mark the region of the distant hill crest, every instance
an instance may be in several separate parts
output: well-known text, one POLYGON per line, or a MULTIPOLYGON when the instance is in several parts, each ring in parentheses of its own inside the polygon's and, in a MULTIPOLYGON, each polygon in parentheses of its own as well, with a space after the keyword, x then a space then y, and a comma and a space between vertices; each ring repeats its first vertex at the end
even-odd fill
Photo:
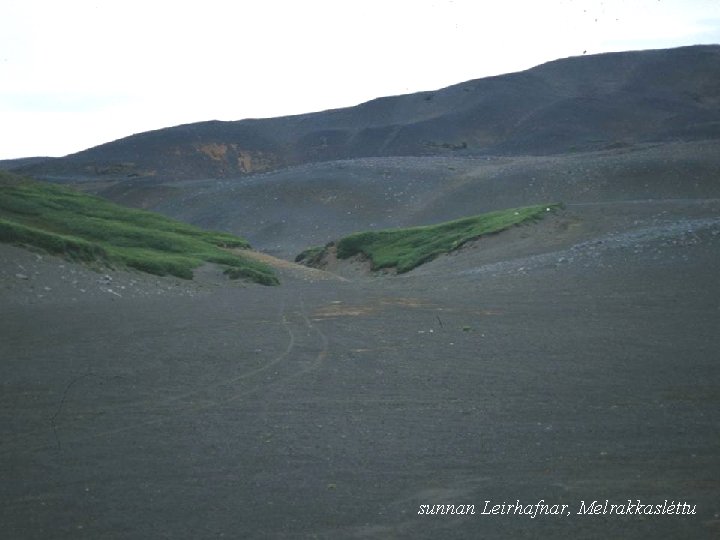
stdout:
POLYGON ((438 90, 376 99, 357 106, 286 117, 225 122, 213 121, 183 125, 134 135, 62 158, 12 163, 15 170, 45 178, 80 180, 87 178, 155 178, 159 179, 232 178, 301 164, 365 157, 456 155, 460 156, 549 154, 619 147, 640 143, 713 139, 720 139, 720 45, 705 45, 663 50, 611 53, 558 60, 521 72, 469 81, 438 90))

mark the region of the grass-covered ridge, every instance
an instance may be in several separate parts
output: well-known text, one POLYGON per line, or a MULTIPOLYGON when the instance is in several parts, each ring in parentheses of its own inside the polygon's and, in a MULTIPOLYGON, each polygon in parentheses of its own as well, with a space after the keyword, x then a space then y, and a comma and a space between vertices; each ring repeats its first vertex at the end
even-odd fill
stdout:
POLYGON ((255 282, 268 285, 277 284, 277 278, 267 265, 222 248, 249 248, 247 241, 231 234, 206 231, 152 212, 127 208, 68 188, 23 178, 0 171, 0 241, 37 247, 49 252, 85 262, 96 262, 107 265, 133 268, 156 275, 171 275, 192 280, 193 269, 207 262, 217 263, 232 269, 232 276, 245 278, 255 282))
MULTIPOLYGON (((546 204, 491 212, 434 225, 356 233, 339 240, 336 245, 338 259, 344 259, 357 255, 362 255, 371 261, 373 271, 392 267, 399 273, 404 273, 443 254, 456 250, 469 241, 477 239, 485 235, 496 233, 522 223, 539 220, 547 214, 559 208, 560 204, 546 204)), ((318 259, 317 247, 298 256, 299 260, 318 259)))

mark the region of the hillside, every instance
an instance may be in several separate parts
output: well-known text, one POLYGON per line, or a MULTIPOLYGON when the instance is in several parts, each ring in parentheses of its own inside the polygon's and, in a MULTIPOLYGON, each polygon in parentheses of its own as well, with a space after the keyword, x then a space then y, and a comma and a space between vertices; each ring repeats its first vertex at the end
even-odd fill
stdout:
POLYGON ((719 363, 720 227, 719 46, 563 59, 519 74, 474 81, 436 92, 376 100, 358 107, 281 119, 199 124, 141 134, 63 159, 22 165, 59 183, 38 182, 0 172, 0 240, 0 294, 0 465, 3 538, 121 538, 400 539, 537 538, 720 539, 719 363), (615 507, 691 507, 692 514, 586 514, 582 509, 606 502, 615 507), (566 514, 481 515, 489 504, 529 508, 568 506, 566 514), (425 515, 440 505, 470 505, 477 515, 425 515), (258 281, 283 285, 264 288, 229 279, 226 271, 258 281), (289 262, 299 251, 323 245, 304 254, 322 269, 289 262))
POLYGON ((273 119, 252 119, 230 122, 215 121, 184 125, 135 135, 66 157, 22 165, 19 170, 48 178, 75 180, 101 178, 120 180, 129 178, 170 179, 227 178, 272 171, 295 165, 363 157, 404 156, 463 156, 549 154, 628 147, 640 143, 720 139, 720 46, 696 46, 666 50, 614 53, 557 60, 523 72, 474 80, 439 90, 377 99, 354 107, 273 119))
POLYGON ((553 204, 502 210, 433 225, 419 226, 411 228, 358 232, 322 247, 309 248, 298 255, 296 261, 314 267, 323 268, 327 263, 329 258, 343 259, 358 258, 369 261, 371 271, 388 269, 399 274, 407 272, 442 255, 458 250, 467 243, 482 237, 498 233, 515 226, 541 220, 545 215, 558 209, 561 205, 553 204))
POLYGON ((365 158, 303 165, 231 180, 164 181, 148 179, 131 179, 115 182, 83 182, 82 188, 125 205, 149 209, 206 229, 227 231, 245 236, 255 248, 289 259, 310 245, 322 245, 357 231, 416 226, 443 222, 494 210, 559 201, 587 204, 625 200, 720 198, 720 140, 640 145, 628 148, 547 156, 462 157, 458 156, 365 158))
POLYGON ((207 262, 225 266, 230 277, 240 277, 268 285, 278 282, 268 266, 235 252, 231 253, 224 248, 250 248, 244 239, 229 234, 204 231, 151 212, 129 209, 71 189, 30 180, 7 173, 0 173, 0 242, 32 247, 75 260, 107 267, 126 267, 161 276, 168 275, 192 279, 194 269, 207 262))
POLYGON ((50 160, 54 159, 50 157, 25 157, 27 158, 9 159, 0 160, 0 170, 10 170, 28 166, 50 160))

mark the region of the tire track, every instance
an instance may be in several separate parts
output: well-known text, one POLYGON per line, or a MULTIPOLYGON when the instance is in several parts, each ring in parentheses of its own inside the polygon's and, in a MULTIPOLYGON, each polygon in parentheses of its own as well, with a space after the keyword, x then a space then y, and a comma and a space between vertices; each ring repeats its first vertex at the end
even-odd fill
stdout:
MULTIPOLYGON (((186 399, 240 383, 262 374, 279 365, 290 356, 296 345, 297 338, 287 318, 286 302, 283 301, 280 308, 279 324, 287 334, 287 344, 284 350, 267 362, 256 368, 241 373, 229 379, 225 378, 181 394, 158 399, 141 400, 104 410, 104 412, 116 412, 124 409, 125 415, 138 411, 150 412, 167 410, 168 406, 186 399), (151 407, 150 411, 144 408, 151 407)), ((139 428, 159 424, 175 417, 175 413, 151 419, 146 419, 127 425, 107 430, 97 431, 87 435, 65 438, 61 438, 62 423, 58 422, 70 389, 74 387, 79 380, 91 377, 108 378, 93 372, 88 372, 75 377, 65 388, 59 405, 49 420, 49 428, 40 428, 19 435, 3 442, 0 448, 0 455, 10 455, 19 446, 34 437, 47 435, 48 429, 52 431, 57 449, 62 450, 61 439, 65 442, 79 442, 130 431, 139 428)), ((243 392, 236 392, 224 399, 208 400, 201 404, 191 403, 182 404, 171 411, 178 414, 205 410, 225 404, 261 391, 265 387, 257 385, 243 392)), ((23 450, 26 452, 39 450, 51 446, 46 444, 41 446, 23 450)))
POLYGON ((264 401, 264 405, 260 414, 261 421, 266 422, 269 415, 270 404, 275 402, 271 397, 278 394, 280 390, 301 377, 318 370, 324 363, 327 358, 329 351, 329 339, 317 326, 313 324, 308 315, 303 301, 300 299, 300 312, 305 328, 314 333, 319 341, 320 345, 318 352, 310 363, 301 369, 275 382, 266 396, 264 401))

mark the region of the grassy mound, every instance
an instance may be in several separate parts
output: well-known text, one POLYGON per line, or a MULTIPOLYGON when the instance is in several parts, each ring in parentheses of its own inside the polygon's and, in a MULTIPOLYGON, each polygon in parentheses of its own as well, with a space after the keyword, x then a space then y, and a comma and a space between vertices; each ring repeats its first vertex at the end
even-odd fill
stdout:
MULTIPOLYGON (((398 273, 404 273, 443 254, 457 249, 467 242, 489 234, 496 233, 516 225, 540 219, 560 207, 558 203, 503 210, 428 226, 355 233, 340 240, 336 245, 338 259, 344 259, 357 255, 362 255, 371 261, 373 270, 388 268, 395 268, 398 273)), ((317 248, 310 248, 298 256, 297 260, 310 263, 321 259, 317 248)))
POLYGON ((305 250, 295 257, 295 263, 300 263, 311 267, 319 265, 326 250, 326 246, 314 246, 305 250))
POLYGON ((155 213, 122 207, 103 199, 78 192, 67 188, 23 178, 0 171, 0 241, 35 247, 76 260, 129 267, 157 275, 171 275, 192 280, 193 269, 207 262, 217 263, 228 267, 230 277, 241 277, 267 285, 277 284, 277 278, 267 265, 235 253, 231 253, 222 248, 250 248, 244 239, 226 233, 206 231, 165 217, 155 213))

